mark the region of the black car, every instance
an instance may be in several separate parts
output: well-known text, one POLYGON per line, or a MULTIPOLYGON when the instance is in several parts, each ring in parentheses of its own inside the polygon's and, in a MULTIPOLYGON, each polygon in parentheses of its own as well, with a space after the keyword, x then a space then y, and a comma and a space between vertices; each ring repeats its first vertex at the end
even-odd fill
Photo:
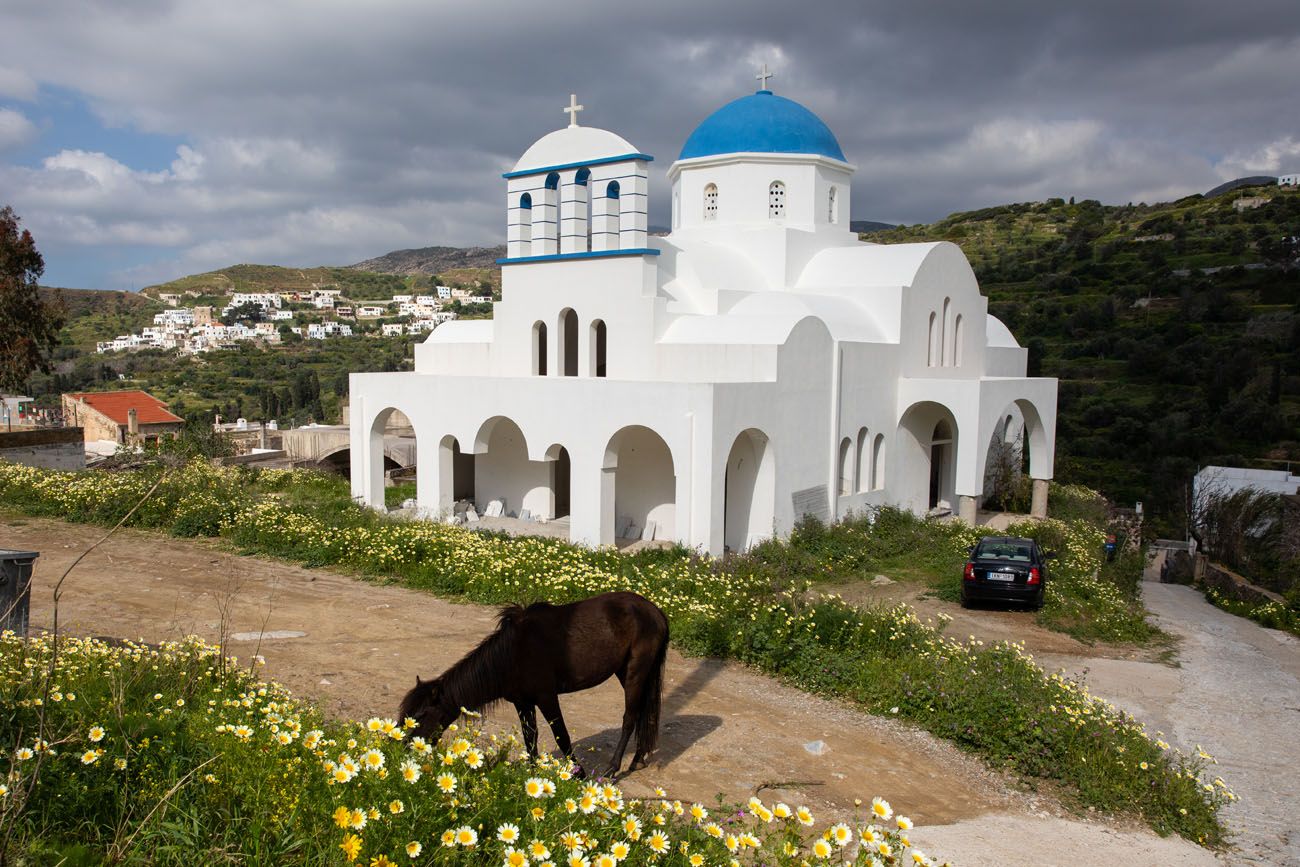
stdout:
POLYGON ((990 536, 984 538, 970 550, 970 557, 964 568, 960 601, 964 607, 975 601, 995 601, 1028 604, 1037 610, 1043 606, 1045 584, 1047 580, 1047 561, 1055 555, 1042 550, 1034 539, 990 536))

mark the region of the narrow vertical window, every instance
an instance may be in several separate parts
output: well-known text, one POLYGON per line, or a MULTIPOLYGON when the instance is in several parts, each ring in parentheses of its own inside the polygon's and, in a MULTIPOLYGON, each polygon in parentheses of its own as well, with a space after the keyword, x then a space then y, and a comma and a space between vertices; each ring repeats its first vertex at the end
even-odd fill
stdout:
POLYGON ((852 447, 852 440, 846 436, 840 443, 838 458, 839 495, 843 496, 852 493, 852 484, 850 458, 850 454, 852 447))
POLYGON ((869 462, 870 456, 868 452, 869 442, 867 427, 861 427, 857 436, 854 467, 854 482, 853 487, 856 492, 865 492, 870 490, 870 471, 869 462))
POLYGON ((718 189, 715 184, 711 183, 705 187, 704 194, 704 220, 709 221, 716 219, 718 208, 718 189))
POLYGON ((592 376, 602 378, 607 376, 607 333, 606 324, 601 320, 596 320, 591 324, 590 345, 591 361, 590 368, 592 376))
POLYGON ((837 189, 833 186, 829 188, 828 199, 828 210, 827 215, 829 223, 834 224, 837 222, 837 189))
POLYGON ((942 307, 942 314, 939 325, 938 345, 939 349, 938 365, 947 366, 950 360, 949 343, 948 343, 951 332, 949 325, 951 303, 949 298, 945 298, 942 307))
POLYGON ((935 367, 936 361, 937 315, 932 311, 929 316, 928 325, 927 362, 927 367, 935 367))
POLYGON ((963 353, 962 350, 962 317, 960 314, 956 316, 954 328, 954 337, 953 360, 954 366, 961 366, 963 353))
POLYGON ((534 323, 532 331, 532 355, 533 361, 532 368, 532 374, 543 376, 547 375, 547 331, 545 323, 539 321, 534 323))
POLYGON ((590 196, 589 183, 591 171, 585 167, 578 170, 575 175, 574 197, 576 225, 574 227, 574 234, 582 240, 579 251, 591 251, 591 242, 592 222, 590 218, 590 196))
POLYGON ((621 230, 621 207, 620 196, 621 188, 618 180, 608 182, 606 189, 606 196, 605 207, 606 225, 602 227, 607 234, 612 236, 607 239, 607 249, 616 250, 620 248, 621 230))
POLYGON ((559 342, 560 356, 558 360, 559 371, 561 376, 578 376, 578 318, 575 311, 567 307, 561 314, 559 320, 560 331, 559 342))
POLYGON ((871 462, 871 490, 878 490, 884 488, 884 434, 877 434, 874 440, 871 462))
POLYGON ((780 219, 784 217, 785 209, 785 185, 780 181, 773 181, 769 187, 769 218, 774 219, 780 219))

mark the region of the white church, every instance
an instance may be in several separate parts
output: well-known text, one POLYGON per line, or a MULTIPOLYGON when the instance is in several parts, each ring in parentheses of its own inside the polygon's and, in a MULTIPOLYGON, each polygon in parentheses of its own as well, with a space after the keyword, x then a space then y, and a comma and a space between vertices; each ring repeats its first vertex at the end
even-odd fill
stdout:
POLYGON ((1027 353, 988 308, 963 251, 949 242, 881 245, 863 242, 850 230, 852 165, 825 123, 805 107, 763 88, 717 109, 690 134, 670 169, 671 233, 659 238, 648 235, 649 156, 613 132, 579 124, 576 100, 570 100, 568 125, 537 140, 504 175, 508 246, 502 266, 502 297, 491 320, 448 322, 415 347, 415 371, 351 374, 351 489, 357 501, 384 508, 384 428, 395 410, 409 418, 417 438, 417 499, 421 510, 450 519, 457 501, 529 520, 567 523, 571 541, 596 546, 632 537, 674 541, 718 556, 788 532, 806 513, 828 521, 881 504, 975 521, 993 444, 1007 441, 1027 450, 1035 514, 1044 514, 1054 458, 1057 380, 1026 377, 1027 353))

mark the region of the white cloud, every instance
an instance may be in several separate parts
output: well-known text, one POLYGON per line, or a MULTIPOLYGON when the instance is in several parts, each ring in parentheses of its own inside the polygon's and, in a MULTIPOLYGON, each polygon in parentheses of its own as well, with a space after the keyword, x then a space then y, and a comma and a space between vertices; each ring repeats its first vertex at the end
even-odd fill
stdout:
POLYGON ((28 101, 34 100, 38 92, 37 83, 29 76, 20 70, 0 65, 0 98, 10 98, 28 101))
POLYGON ((0 152, 25 144, 35 136, 36 132, 35 126, 22 113, 12 109, 0 108, 0 152))
POLYGON ((1289 135, 1252 150, 1233 152, 1224 157, 1216 166, 1216 170, 1224 180, 1257 174, 1273 174, 1290 173, 1300 170, 1300 139, 1289 135))

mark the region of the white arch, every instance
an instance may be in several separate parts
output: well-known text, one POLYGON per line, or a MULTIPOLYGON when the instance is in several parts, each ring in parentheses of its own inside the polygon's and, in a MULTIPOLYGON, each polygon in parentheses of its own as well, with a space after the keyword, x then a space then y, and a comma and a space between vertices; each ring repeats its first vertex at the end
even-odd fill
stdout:
POLYGON ((839 445, 837 465, 838 469, 838 495, 843 496, 851 494, 853 490, 852 479, 850 475, 851 469, 849 463, 850 454, 852 447, 852 439, 844 436, 839 445))
POLYGON ((676 476, 673 455, 665 440, 650 428, 640 425, 630 425, 622 428, 611 437, 606 447, 603 468, 606 483, 602 485, 601 544, 611 544, 618 536, 631 537, 634 527, 636 538, 642 538, 649 526, 653 523, 654 539, 676 540, 676 476))
POLYGON ((773 446, 766 434, 756 429, 748 429, 738 434, 732 445, 726 464, 724 495, 724 543, 727 549, 737 553, 742 552, 763 539, 770 537, 774 531, 776 462, 773 446))
POLYGON ((868 428, 864 426, 859 429, 856 440, 853 479, 853 490, 859 493, 869 491, 869 468, 866 463, 869 458, 867 451, 869 440, 868 428))

